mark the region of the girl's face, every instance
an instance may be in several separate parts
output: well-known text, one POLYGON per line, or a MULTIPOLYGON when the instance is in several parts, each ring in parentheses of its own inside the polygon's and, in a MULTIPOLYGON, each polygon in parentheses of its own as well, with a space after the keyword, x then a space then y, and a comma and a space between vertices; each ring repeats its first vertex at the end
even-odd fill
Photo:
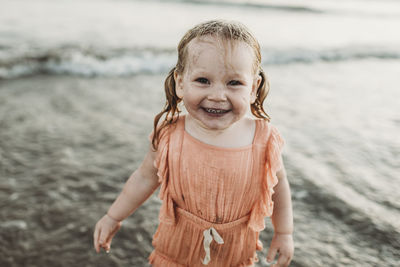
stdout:
POLYGON ((188 52, 184 70, 182 74, 175 73, 176 91, 178 97, 182 99, 187 111, 197 124, 208 130, 222 130, 226 129, 243 118, 250 108, 251 103, 255 102, 257 89, 261 81, 261 77, 254 74, 254 55, 251 49, 246 43, 239 41, 224 41, 212 36, 193 39, 188 45, 188 52))

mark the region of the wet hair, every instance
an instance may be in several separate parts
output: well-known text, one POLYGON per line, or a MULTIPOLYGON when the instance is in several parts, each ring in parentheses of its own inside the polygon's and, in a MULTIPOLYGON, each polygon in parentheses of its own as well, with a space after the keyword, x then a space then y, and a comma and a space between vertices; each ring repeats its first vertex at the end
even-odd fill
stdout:
POLYGON ((224 41, 239 41, 244 42, 253 50, 255 59, 254 64, 254 72, 261 76, 261 81, 256 93, 256 98, 255 102, 251 104, 251 112, 256 117, 269 121, 270 119, 263 107, 263 103, 269 91, 269 82, 264 72, 261 67, 261 55, 259 43, 246 26, 238 22, 219 20, 212 20, 197 25, 188 31, 181 40, 178 46, 178 60, 176 66, 171 69, 164 83, 166 99, 166 103, 162 111, 156 115, 154 119, 152 143, 154 149, 157 150, 161 132, 166 127, 176 122, 179 117, 180 110, 178 105, 182 100, 176 95, 176 86, 174 77, 174 73, 182 74, 184 72, 188 54, 188 45, 193 39, 205 36, 213 36, 224 41), (159 124, 160 119, 164 116, 164 120, 159 124))

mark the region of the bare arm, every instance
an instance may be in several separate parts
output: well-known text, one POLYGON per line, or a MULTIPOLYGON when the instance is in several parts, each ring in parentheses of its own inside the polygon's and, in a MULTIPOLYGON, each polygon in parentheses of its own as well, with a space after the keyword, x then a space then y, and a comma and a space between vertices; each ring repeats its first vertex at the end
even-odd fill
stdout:
POLYGON ((274 187, 275 192, 273 196, 274 206, 274 210, 271 218, 274 229, 274 235, 268 252, 267 259, 268 262, 272 262, 278 252, 279 256, 276 264, 272 265, 272 267, 285 267, 289 265, 293 256, 294 250, 293 239, 292 235, 293 231, 293 220, 291 196, 289 184, 286 175, 285 168, 276 173, 279 181, 275 188, 274 187))
POLYGON ((156 153, 150 148, 142 163, 138 169, 133 173, 125 184, 122 191, 109 209, 106 215, 105 215, 96 223, 94 234, 94 246, 97 252, 99 252, 100 248, 104 248, 107 252, 110 250, 111 241, 114 236, 121 227, 121 221, 123 220, 135 211, 156 189, 159 185, 157 173, 157 169, 152 165, 155 159, 156 153))
POLYGON ((159 185, 157 173, 157 169, 153 165, 156 153, 150 149, 146 156, 144 160, 140 166, 130 177, 127 181, 121 193, 114 202, 109 209, 107 213, 110 217, 118 221, 122 221, 136 210, 156 189, 159 185))
POLYGON ((293 230, 293 223, 292 206, 290 189, 288 181, 286 176, 286 172, 284 168, 277 172, 277 176, 279 181, 275 188, 274 187, 275 192, 272 198, 274 202, 274 209, 273 213, 271 217, 275 232, 282 234, 292 234, 293 230))

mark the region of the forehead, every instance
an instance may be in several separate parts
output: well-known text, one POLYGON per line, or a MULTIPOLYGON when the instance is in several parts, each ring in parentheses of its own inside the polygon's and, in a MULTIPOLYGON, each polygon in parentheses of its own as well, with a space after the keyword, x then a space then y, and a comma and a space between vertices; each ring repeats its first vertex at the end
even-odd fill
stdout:
POLYGON ((241 56, 250 57, 252 61, 255 61, 255 57, 254 53, 252 49, 248 44, 243 41, 237 40, 230 40, 214 36, 200 36, 202 37, 197 37, 190 41, 187 48, 188 63, 196 63, 200 57, 205 56, 216 56, 222 58, 229 58, 234 57, 239 55, 241 56))

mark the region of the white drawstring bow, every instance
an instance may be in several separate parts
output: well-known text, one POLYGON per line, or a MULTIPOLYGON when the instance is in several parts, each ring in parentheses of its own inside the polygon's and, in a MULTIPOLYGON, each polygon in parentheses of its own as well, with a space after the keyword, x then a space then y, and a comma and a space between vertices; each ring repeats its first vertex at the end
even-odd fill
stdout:
POLYGON ((206 255, 202 262, 204 265, 208 265, 211 259, 210 254, 210 245, 213 240, 214 240, 219 244, 224 244, 224 242, 222 238, 219 234, 215 229, 215 228, 212 227, 203 231, 204 238, 203 243, 204 249, 206 253, 206 255))

